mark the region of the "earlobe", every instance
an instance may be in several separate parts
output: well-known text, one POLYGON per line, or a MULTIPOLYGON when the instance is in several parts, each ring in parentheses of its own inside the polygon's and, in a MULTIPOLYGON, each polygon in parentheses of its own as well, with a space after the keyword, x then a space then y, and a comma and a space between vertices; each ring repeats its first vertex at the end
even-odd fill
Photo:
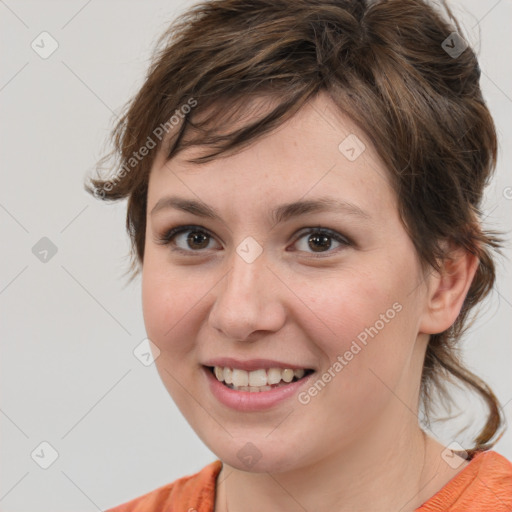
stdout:
POLYGON ((450 252, 442 264, 441 271, 432 275, 425 306, 424 316, 420 326, 420 332, 428 334, 436 334, 447 330, 455 321, 459 314, 478 267, 479 263, 478 257, 461 248, 459 248, 450 252))

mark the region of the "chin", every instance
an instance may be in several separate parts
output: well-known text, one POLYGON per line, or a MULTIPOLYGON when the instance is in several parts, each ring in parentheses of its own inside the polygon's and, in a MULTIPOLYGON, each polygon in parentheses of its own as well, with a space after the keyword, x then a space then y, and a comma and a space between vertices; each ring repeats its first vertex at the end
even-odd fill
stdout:
POLYGON ((232 438, 226 443, 221 444, 217 442, 212 444, 205 443, 222 462, 238 470, 253 473, 283 473, 297 468, 300 463, 297 459, 297 451, 296 447, 298 443, 293 443, 288 446, 282 439, 276 438, 273 443, 264 437, 254 436, 246 436, 242 437, 232 438))

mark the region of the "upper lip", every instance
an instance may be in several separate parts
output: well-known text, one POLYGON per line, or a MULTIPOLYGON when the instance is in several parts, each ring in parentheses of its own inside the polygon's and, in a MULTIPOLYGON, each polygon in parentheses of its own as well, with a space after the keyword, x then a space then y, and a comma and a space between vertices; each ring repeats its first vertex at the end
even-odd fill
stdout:
POLYGON ((311 368, 307 366, 267 359, 257 359, 245 360, 245 361, 227 357, 218 358, 210 359, 204 362, 204 366, 212 367, 216 366, 221 367, 226 367, 239 369, 249 371, 260 369, 276 368, 289 369, 302 369, 306 370, 311 368))

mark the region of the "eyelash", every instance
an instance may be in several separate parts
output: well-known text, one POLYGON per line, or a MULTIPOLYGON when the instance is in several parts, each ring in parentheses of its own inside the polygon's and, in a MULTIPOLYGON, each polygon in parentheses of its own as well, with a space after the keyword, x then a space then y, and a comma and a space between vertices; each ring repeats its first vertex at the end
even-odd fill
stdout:
MULTIPOLYGON (((201 226, 191 225, 186 225, 184 226, 177 226, 168 230, 156 239, 158 244, 165 245, 171 245, 174 239, 177 235, 188 231, 197 232, 208 236, 209 237, 214 238, 210 232, 201 226)), ((352 246, 353 244, 349 239, 334 231, 327 228, 316 227, 314 228, 307 228, 308 230, 304 232, 300 232, 294 242, 294 244, 307 235, 315 234, 324 235, 335 240, 343 246, 352 246)), ((207 250, 186 250, 176 247, 171 250, 184 254, 189 255, 206 251, 207 250)), ((315 258, 319 258, 326 257, 323 255, 329 255, 337 249, 316 253, 309 253, 315 258)))

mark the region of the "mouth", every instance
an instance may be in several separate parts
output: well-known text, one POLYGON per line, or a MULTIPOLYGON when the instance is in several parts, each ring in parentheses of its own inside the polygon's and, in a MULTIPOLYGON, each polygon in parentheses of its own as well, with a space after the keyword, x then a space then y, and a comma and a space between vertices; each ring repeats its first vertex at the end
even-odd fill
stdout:
POLYGON ((263 392, 286 386, 304 379, 315 371, 311 369, 301 368, 261 368, 250 371, 236 368, 216 366, 204 366, 208 371, 214 375, 215 379, 231 390, 252 393, 263 392))

